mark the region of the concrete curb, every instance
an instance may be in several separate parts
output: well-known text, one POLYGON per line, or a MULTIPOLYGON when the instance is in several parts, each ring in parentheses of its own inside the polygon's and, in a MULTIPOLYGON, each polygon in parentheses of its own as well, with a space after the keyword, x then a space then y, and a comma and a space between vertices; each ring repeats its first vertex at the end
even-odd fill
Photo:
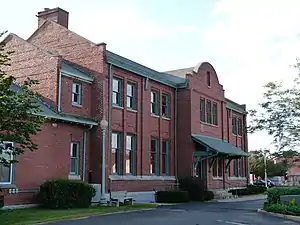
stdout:
POLYGON ((271 216, 275 217, 289 220, 293 221, 300 222, 300 216, 296 216, 288 215, 280 214, 278 213, 268 212, 262 209, 258 209, 257 212, 262 214, 271 216))
POLYGON ((267 199, 267 196, 265 195, 251 195, 253 196, 248 195, 250 196, 245 196, 236 198, 228 199, 218 199, 217 202, 236 202, 251 201, 263 200, 267 199))

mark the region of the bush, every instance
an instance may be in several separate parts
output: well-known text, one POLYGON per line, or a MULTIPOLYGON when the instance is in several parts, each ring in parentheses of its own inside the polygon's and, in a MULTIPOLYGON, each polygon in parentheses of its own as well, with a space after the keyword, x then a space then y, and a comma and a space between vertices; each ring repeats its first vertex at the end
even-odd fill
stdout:
POLYGON ((270 212, 284 214, 298 216, 300 216, 300 206, 294 205, 287 205, 275 203, 276 204, 265 203, 264 206, 264 210, 270 212))
POLYGON ((206 186, 204 181, 198 178, 188 177, 179 180, 180 186, 180 190, 188 191, 191 202, 192 201, 204 201, 205 199, 205 194, 207 190, 206 186))
POLYGON ((267 189, 266 188, 266 187, 250 185, 249 184, 246 188, 240 189, 233 189, 229 191, 231 193, 235 195, 241 196, 248 195, 260 194, 265 193, 267 189))
POLYGON ((208 201, 214 199, 214 193, 211 191, 205 191, 204 194, 204 201, 208 201))
POLYGON ((95 195, 95 191, 93 187, 81 181, 71 180, 51 180, 47 181, 41 185, 38 195, 37 195, 40 206, 45 208, 56 209, 79 208, 86 208, 90 206, 92 197, 95 195))
POLYGON ((156 193, 156 202, 161 203, 177 203, 188 202, 189 200, 189 193, 186 191, 159 191, 157 192, 156 193))
POLYGON ((268 203, 273 204, 281 203, 280 202, 280 196, 285 195, 300 195, 300 188, 298 187, 273 187, 275 188, 268 189, 267 192, 267 199, 268 203))

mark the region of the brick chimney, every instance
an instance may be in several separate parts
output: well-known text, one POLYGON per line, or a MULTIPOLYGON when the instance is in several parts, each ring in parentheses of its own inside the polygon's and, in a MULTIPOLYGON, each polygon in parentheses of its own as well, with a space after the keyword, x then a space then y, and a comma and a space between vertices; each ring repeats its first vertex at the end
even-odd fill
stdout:
POLYGON ((38 13, 37 18, 38 16, 38 27, 40 27, 43 23, 46 20, 50 20, 59 24, 67 28, 68 28, 69 12, 66 11, 58 7, 56 8, 51 9, 49 8, 44 8, 44 10, 39 12, 38 13))

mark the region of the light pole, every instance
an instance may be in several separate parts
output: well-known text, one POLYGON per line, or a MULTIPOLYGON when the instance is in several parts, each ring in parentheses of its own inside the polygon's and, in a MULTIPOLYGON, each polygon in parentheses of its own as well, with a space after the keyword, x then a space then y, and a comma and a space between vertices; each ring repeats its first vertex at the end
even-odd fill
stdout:
POLYGON ((264 150, 264 165, 265 179, 265 187, 268 188, 268 184, 267 173, 267 150, 264 150))
POLYGON ((106 178, 105 170, 106 166, 105 149, 106 145, 105 144, 105 136, 106 130, 108 126, 108 122, 103 118, 100 123, 100 125, 102 133, 102 171, 101 188, 101 200, 99 200, 103 203, 105 203, 106 198, 105 195, 105 176, 106 178))

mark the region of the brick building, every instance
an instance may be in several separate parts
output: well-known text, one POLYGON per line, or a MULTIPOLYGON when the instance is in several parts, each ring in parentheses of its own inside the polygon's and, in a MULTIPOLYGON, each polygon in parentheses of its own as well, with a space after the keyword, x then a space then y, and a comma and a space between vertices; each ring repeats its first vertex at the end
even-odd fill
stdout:
POLYGON ((194 176, 204 178, 209 189, 220 189, 240 185, 246 185, 248 175, 246 154, 247 150, 246 111, 245 105, 241 105, 225 98, 223 86, 219 83, 217 74, 209 62, 199 63, 196 67, 164 72, 158 72, 107 50, 105 43, 96 44, 73 32, 68 29, 69 13, 59 8, 42 10, 38 15, 38 29, 26 40, 11 33, 5 40, 7 49, 15 51, 12 57, 12 65, 8 72, 20 81, 27 77, 38 79, 41 83, 34 88, 41 94, 41 105, 52 117, 46 114, 50 120, 43 127, 42 131, 35 137, 40 150, 33 152, 28 152, 18 158, 19 164, 11 167, 9 182, 0 181, 0 185, 15 185, 20 190, 19 194, 7 196, 8 203, 20 202, 24 203, 31 202, 32 194, 45 179, 62 177, 73 179, 82 179, 92 183, 101 183, 101 170, 102 132, 99 124, 103 117, 108 121, 108 128, 106 132, 106 169, 107 190, 126 190, 132 193, 150 193, 154 188, 159 189, 170 188, 179 177, 194 176))

